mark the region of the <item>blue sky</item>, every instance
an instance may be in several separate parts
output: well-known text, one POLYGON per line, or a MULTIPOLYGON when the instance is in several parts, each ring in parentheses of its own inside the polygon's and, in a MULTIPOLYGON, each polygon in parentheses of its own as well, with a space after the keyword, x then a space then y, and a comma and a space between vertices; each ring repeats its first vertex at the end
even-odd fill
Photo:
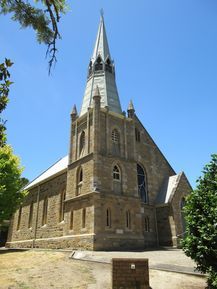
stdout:
POLYGON ((116 77, 122 109, 126 110, 129 100, 132 99, 138 116, 154 140, 177 173, 184 170, 193 187, 197 178, 201 175, 202 168, 210 159, 211 153, 216 153, 217 142, 217 0, 139 0, 135 1, 111 0, 80 1, 68 1, 71 10, 62 18, 60 25, 62 40, 58 42, 58 61, 52 75, 48 77, 47 62, 45 58, 46 46, 37 44, 34 32, 30 29, 20 29, 18 24, 11 21, 9 16, 0 16, 0 44, 1 61, 6 57, 12 59, 15 64, 11 70, 11 77, 14 82, 10 95, 10 102, 4 114, 4 118, 8 120, 7 125, 8 141, 14 148, 15 153, 19 155, 25 168, 24 176, 31 180, 57 160, 68 153, 69 139, 70 112, 74 103, 80 108, 85 87, 87 68, 93 49, 99 22, 99 10, 103 8, 111 55, 115 61, 116 69, 116 77))

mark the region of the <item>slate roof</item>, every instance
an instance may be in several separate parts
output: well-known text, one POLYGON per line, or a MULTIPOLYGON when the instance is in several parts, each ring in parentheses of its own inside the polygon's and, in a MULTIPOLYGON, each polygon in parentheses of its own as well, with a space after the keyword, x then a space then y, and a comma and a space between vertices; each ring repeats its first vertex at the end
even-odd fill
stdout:
POLYGON ((171 201, 173 195, 179 183, 182 173, 180 173, 169 177, 167 181, 166 180, 162 188, 162 189, 158 195, 157 199, 156 200, 156 204, 160 204, 169 203, 167 202, 171 201))
POLYGON ((61 172, 63 172, 67 169, 68 163, 68 155, 59 160, 51 166, 40 175, 37 177, 23 188, 25 189, 29 189, 37 185, 38 185, 48 179, 52 177, 53 177, 61 172))

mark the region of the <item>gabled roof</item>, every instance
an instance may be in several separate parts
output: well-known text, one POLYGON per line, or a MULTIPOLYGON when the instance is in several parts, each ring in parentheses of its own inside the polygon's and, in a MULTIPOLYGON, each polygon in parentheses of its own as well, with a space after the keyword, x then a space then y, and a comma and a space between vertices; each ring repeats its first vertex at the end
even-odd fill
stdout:
POLYGON ((58 174, 65 171, 67 169, 68 163, 68 155, 59 160, 51 166, 40 175, 37 177, 23 188, 24 189, 29 189, 37 185, 38 185, 51 177, 53 177, 58 174))
POLYGON ((167 181, 165 183, 162 189, 157 198, 156 203, 159 204, 163 204, 167 203, 172 200, 171 199, 179 183, 182 173, 180 173, 169 177, 167 181))

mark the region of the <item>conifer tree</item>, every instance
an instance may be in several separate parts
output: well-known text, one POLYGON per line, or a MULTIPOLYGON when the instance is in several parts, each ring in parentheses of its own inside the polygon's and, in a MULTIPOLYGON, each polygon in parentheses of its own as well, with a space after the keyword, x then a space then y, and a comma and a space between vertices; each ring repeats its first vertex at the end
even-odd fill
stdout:
POLYGON ((56 43, 57 39, 61 38, 59 31, 58 23, 60 20, 61 16, 66 10, 66 4, 65 0, 37 0, 31 3, 31 5, 29 1, 21 0, 0 0, 0 14, 10 14, 12 15, 11 19, 18 22, 23 29, 28 27, 32 28, 36 31, 37 39, 39 43, 43 43, 47 45, 47 55, 49 58, 49 73, 52 66, 56 61, 56 56, 57 50, 56 43), (37 4, 40 8, 36 7, 37 4))

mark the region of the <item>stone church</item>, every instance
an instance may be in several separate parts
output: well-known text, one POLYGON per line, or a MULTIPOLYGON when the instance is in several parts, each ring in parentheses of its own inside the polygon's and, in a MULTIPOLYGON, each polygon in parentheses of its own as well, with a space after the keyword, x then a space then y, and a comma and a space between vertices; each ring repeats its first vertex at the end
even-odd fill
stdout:
POLYGON ((58 161, 25 187, 29 192, 21 207, 17 210, 12 219, 9 231, 7 246, 11 248, 63 248, 97 250, 140 250, 150 247, 155 248, 159 246, 177 246, 180 238, 185 230, 182 210, 185 196, 191 191, 191 187, 184 173, 176 174, 140 121, 136 114, 131 100, 126 114, 122 111, 115 79, 115 65, 111 57, 108 44, 103 16, 101 17, 94 50, 88 66, 87 82, 80 113, 79 115, 75 105, 71 113, 70 144, 69 154, 58 161))

